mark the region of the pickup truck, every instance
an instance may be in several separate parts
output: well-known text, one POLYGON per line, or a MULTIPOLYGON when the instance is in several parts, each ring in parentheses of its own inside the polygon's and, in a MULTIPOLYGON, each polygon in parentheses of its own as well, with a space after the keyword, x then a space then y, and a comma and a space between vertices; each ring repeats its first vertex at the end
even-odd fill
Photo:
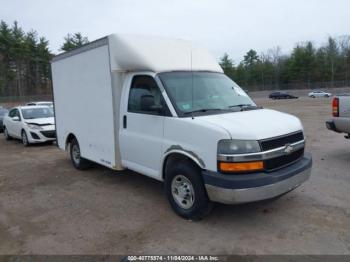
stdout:
POLYGON ((333 116, 330 120, 326 121, 326 127, 330 130, 334 131, 338 133, 346 133, 345 138, 350 139, 350 94, 345 94, 347 95, 341 95, 333 97, 332 102, 332 116, 333 116))
POLYGON ((173 210, 180 216, 191 219, 199 219, 209 212, 214 202, 237 204, 275 198, 296 188, 308 179, 311 173, 312 156, 305 151, 305 137, 300 119, 292 115, 258 107, 250 97, 233 81, 224 74, 216 59, 203 49, 195 47, 188 41, 156 37, 129 36, 112 34, 81 47, 55 56, 52 61, 53 88, 57 138, 59 148, 67 151, 75 168, 80 170, 88 168, 92 162, 117 170, 129 169, 164 183, 166 195, 173 210))

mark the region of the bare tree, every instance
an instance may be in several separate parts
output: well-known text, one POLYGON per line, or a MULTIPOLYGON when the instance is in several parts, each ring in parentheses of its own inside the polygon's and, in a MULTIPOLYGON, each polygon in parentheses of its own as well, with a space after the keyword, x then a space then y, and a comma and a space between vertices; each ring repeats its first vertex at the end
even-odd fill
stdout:
POLYGON ((349 77, 350 69, 350 37, 349 35, 345 35, 343 36, 339 36, 337 40, 340 51, 341 59, 343 65, 344 75, 344 79, 347 84, 347 82, 349 77))
POLYGON ((281 53, 281 49, 279 46, 275 46, 277 47, 272 48, 267 51, 269 56, 271 59, 270 61, 272 62, 274 66, 275 78, 275 88, 277 89, 279 88, 280 78, 281 60, 282 55, 281 53))

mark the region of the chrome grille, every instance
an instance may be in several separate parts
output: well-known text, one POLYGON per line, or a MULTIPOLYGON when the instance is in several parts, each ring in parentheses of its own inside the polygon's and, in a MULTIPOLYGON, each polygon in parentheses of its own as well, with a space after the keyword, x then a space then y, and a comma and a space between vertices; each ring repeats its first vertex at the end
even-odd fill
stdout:
POLYGON ((300 131, 286 135, 281 136, 267 139, 259 141, 262 151, 267 151, 276 148, 282 147, 286 145, 286 144, 290 144, 304 140, 304 136, 302 131, 300 131))

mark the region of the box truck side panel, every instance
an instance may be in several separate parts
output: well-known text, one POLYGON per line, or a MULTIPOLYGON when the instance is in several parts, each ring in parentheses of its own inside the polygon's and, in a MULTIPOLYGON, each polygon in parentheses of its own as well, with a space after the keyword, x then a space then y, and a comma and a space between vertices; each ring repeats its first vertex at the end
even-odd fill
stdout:
POLYGON ((115 132, 114 127, 111 74, 109 61, 109 55, 108 44, 96 47, 86 51, 54 60, 52 64, 55 109, 57 136, 58 144, 61 149, 65 149, 68 135, 72 134, 77 138, 80 145, 81 155, 83 157, 111 168, 115 168, 115 132))

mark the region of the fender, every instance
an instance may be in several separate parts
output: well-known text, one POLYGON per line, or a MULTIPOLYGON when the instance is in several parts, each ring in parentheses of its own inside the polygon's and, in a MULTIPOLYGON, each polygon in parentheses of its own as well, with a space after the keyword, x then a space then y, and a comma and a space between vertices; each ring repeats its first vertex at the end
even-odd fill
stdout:
POLYGON ((162 159, 162 170, 163 170, 165 162, 165 159, 170 155, 175 153, 178 154, 183 155, 187 157, 196 163, 201 169, 205 169, 205 164, 203 160, 196 154, 193 152, 192 151, 183 149, 181 146, 177 145, 178 146, 172 146, 168 149, 166 151, 162 159))

